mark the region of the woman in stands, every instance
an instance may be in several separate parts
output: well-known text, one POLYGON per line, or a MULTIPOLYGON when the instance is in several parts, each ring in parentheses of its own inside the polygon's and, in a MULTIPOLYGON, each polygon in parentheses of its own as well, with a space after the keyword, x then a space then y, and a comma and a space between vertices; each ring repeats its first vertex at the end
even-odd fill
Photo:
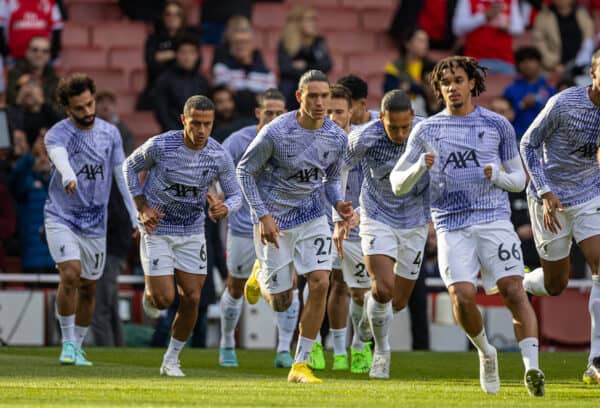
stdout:
POLYGON ((289 110, 298 108, 298 104, 295 98, 295 93, 299 79, 304 72, 315 69, 327 73, 332 69, 332 61, 325 40, 320 34, 317 22, 317 13, 312 9, 301 5, 292 9, 287 17, 278 48, 278 62, 280 77, 280 89, 286 98, 286 104, 289 110))

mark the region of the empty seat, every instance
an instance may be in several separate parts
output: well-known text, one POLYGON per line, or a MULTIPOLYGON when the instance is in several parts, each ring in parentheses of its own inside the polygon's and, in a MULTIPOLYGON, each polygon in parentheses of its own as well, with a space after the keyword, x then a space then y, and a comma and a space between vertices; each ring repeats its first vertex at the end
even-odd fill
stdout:
POLYGON ((137 69, 144 69, 145 67, 143 47, 116 47, 109 50, 108 63, 110 68, 121 69, 128 73, 137 69))
POLYGON ((87 25, 69 21, 66 21, 62 33, 62 49, 73 47, 86 47, 90 45, 89 25, 87 25))
POLYGON ((76 67, 86 69, 102 69, 107 67, 107 55, 106 50, 100 48, 78 47, 69 47, 62 50, 59 59, 59 65, 67 70, 72 70, 72 67, 76 67))
POLYGON ((126 76, 123 71, 111 69, 92 69, 77 67, 73 67, 68 73, 77 72, 83 72, 88 74, 96 83, 97 88, 104 88, 109 89, 115 92, 126 92, 129 88, 129 83, 126 76))
POLYGON ((385 65, 388 61, 392 60, 395 56, 394 52, 390 50, 389 52, 374 52, 348 56, 348 69, 349 73, 354 73, 358 75, 365 75, 365 76, 378 74, 383 75, 385 65))
POLYGON ((110 47, 138 47, 143 48, 144 46, 148 31, 147 27, 142 23, 118 22, 112 22, 94 26, 92 32, 92 44, 97 47, 109 48, 110 47))
POLYGON ((564 291, 561 295, 553 297, 538 297, 539 325, 540 338, 543 342, 555 342, 567 345, 587 345, 590 340, 590 330, 591 322, 588 310, 588 305, 589 293, 584 293, 578 290, 570 289, 564 291))
POLYGON ((69 21, 87 24, 102 24, 108 21, 112 21, 122 19, 123 15, 117 2, 101 2, 103 1, 93 2, 71 2, 68 6, 69 21))
POLYGON ((121 114, 121 120, 133 131, 137 146, 141 144, 149 138, 160 133, 161 131, 159 124, 156 120, 153 112, 135 112, 128 114, 121 114))

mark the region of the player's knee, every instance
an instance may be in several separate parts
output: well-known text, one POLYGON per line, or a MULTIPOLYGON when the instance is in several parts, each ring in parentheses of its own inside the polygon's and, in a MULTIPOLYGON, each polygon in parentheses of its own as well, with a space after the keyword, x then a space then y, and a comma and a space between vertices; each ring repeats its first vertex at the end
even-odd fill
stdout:
POLYGON ((400 298, 398 299, 394 298, 392 302, 393 312, 395 313, 399 312, 404 309, 407 306, 409 298, 400 298))
POLYGON ((350 292, 351 298, 354 303, 359 305, 362 306, 364 302, 364 293, 361 291, 350 290, 350 292))
POLYGON ((341 297, 346 296, 348 293, 348 288, 345 282, 341 281, 333 280, 331 283, 331 294, 341 297))
POLYGON ((287 310, 290 306, 292 302, 292 294, 291 290, 286 292, 274 295, 272 295, 271 300, 271 304, 274 311, 279 312, 283 312, 287 310))
POLYGON ((451 291, 451 297, 452 303, 460 309, 465 309, 470 307, 476 304, 475 299, 475 295, 469 292, 461 291, 451 291))
POLYGON ((60 273, 61 284, 67 288, 79 288, 81 285, 80 274, 80 270, 77 268, 68 266, 61 268, 60 273))
POLYGON ((325 274, 324 276, 312 277, 309 282, 309 292, 311 296, 321 297, 326 298, 329 287, 329 279, 325 274))
POLYGON ((155 306, 159 309, 164 310, 169 308, 173 302, 174 300, 174 295, 172 294, 153 294, 152 296, 152 300, 155 306))
POLYGON ((381 303, 386 303, 390 302, 393 298, 393 285, 390 285, 383 282, 376 282, 375 289, 373 295, 374 299, 381 303))
POLYGON ((90 298, 94 298, 96 290, 96 286, 95 281, 93 282, 89 282, 85 284, 81 284, 81 285, 78 290, 79 296, 81 297, 90 298))
POLYGON ((548 283, 545 286, 547 291, 550 296, 556 296, 560 295, 567 286, 568 282, 568 281, 558 281, 554 282, 548 283))
POLYGON ((182 302, 184 302, 189 305, 193 307, 197 307, 199 305, 201 296, 201 291, 199 290, 195 290, 183 294, 181 297, 182 302))

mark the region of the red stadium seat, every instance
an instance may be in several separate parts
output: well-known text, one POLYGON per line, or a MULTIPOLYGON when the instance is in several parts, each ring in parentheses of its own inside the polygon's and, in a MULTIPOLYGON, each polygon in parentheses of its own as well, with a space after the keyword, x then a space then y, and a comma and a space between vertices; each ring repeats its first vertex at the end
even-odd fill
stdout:
POLYGON ((341 5, 344 7, 349 7, 357 9, 381 9, 386 10, 391 13, 397 8, 398 4, 397 0, 371 0, 367 1, 361 0, 341 0, 341 5))
POLYGON ((62 50, 59 59, 60 66, 68 70, 72 70, 71 67, 76 67, 86 69, 102 69, 107 67, 107 54, 106 50, 100 48, 78 47, 69 47, 62 50))
POLYGON ((383 75, 385 64, 395 57, 395 53, 391 50, 387 52, 368 53, 348 56, 348 68, 349 73, 354 73, 357 75, 365 76, 372 75, 383 75))
POLYGON ((128 73, 137 69, 145 69, 144 55, 144 51, 142 47, 116 47, 109 50, 108 63, 110 68, 121 69, 128 73))
POLYGON ((68 73, 77 72, 85 72, 94 79, 98 88, 106 88, 118 93, 119 92, 127 91, 129 88, 129 84, 126 76, 123 71, 119 70, 105 69, 90 69, 78 67, 73 67, 68 73))
POLYGON ((62 33, 62 45, 63 49, 73 47, 88 47, 90 44, 90 33, 89 26, 84 24, 80 24, 75 22, 67 21, 64 25, 62 33))
POLYGON ((119 92, 116 94, 117 100, 117 111, 120 115, 134 113, 138 95, 132 92, 119 92))
POLYGON ((138 70, 134 70, 130 75, 130 89, 135 92, 139 93, 143 91, 146 85, 146 69, 140 69, 138 70))
POLYGON ((372 10, 368 10, 361 13, 361 25, 363 32, 365 31, 381 33, 385 33, 389 28, 392 19, 394 14, 387 11, 372 10))
POLYGON ((160 127, 154 116, 153 112, 133 112, 133 113, 121 115, 121 120, 131 129, 134 134, 136 143, 134 144, 137 146, 141 144, 149 138, 160 133, 161 131, 160 127))
POLYGON ((107 48, 118 47, 136 47, 143 48, 144 46, 148 31, 147 27, 142 23, 118 22, 111 22, 94 26, 92 32, 92 44, 97 47, 107 48))
POLYGON ((288 7, 286 4, 274 3, 255 3, 253 6, 252 22, 255 27, 260 29, 265 28, 274 28, 281 29, 285 23, 288 11, 288 7))
POLYGON ((365 52, 366 53, 372 52, 377 49, 377 38, 375 34, 358 31, 338 31, 336 32, 331 32, 327 37, 327 43, 330 49, 336 52, 353 53, 353 54, 365 52))
POLYGON ((67 7, 70 22, 74 22, 86 24, 98 23, 109 21, 114 21, 123 18, 123 15, 117 1, 111 1, 109 2, 101 0, 95 1, 80 1, 71 1, 67 7))

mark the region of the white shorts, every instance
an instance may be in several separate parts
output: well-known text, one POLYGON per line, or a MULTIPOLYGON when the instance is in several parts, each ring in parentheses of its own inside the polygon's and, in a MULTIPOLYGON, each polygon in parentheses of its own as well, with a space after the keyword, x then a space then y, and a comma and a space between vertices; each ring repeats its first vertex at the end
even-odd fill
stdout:
POLYGON ((521 250, 521 243, 510 221, 506 220, 501 220, 485 224, 471 226, 458 230, 441 232, 437 232, 438 252, 438 261, 441 277, 447 287, 458 282, 470 282, 477 286, 477 277, 480 271, 483 286, 487 294, 497 293, 496 281, 507 276, 523 276, 524 268, 521 250))
POLYGON ((229 274, 233 277, 239 279, 248 279, 250 275, 256 258, 256 254, 254 246, 254 240, 251 238, 236 236, 229 231, 227 237, 226 249, 227 253, 226 261, 229 274))
POLYGON ((207 257, 205 239, 204 234, 199 234, 184 236, 154 235, 149 235, 141 230, 140 243, 140 261, 145 275, 151 276, 157 276, 174 275, 174 270, 195 274, 204 275, 207 273, 207 257))
POLYGON ((578 243, 592 236, 600 235, 600 197, 595 198, 585 203, 575 206, 565 207, 563 212, 557 212, 556 216, 562 227, 562 229, 556 234, 544 229, 543 220, 543 206, 531 197, 528 197, 528 202, 534 239, 539 257, 548 261, 556 261, 567 257, 570 253, 571 244, 573 238, 578 243))
POLYGON ((331 270, 332 264, 332 241, 331 232, 326 217, 323 216, 314 220, 286 230, 282 230, 278 240, 279 250, 271 243, 265 245, 261 243, 258 224, 254 229, 255 237, 254 241, 257 258, 261 261, 261 268, 258 277, 262 290, 270 294, 276 294, 289 290, 293 285, 293 271, 300 275, 319 270, 331 270))
POLYGON ((96 238, 83 237, 75 233, 65 225, 57 222, 47 222, 45 226, 46 237, 50 253, 54 261, 58 264, 66 261, 75 260, 79 260, 81 265, 81 278, 91 280, 97 280, 102 276, 106 257, 106 237, 96 238))
POLYGON ((360 241, 353 241, 343 240, 344 259, 341 262, 341 267, 343 274, 344 281, 345 281, 349 288, 370 288, 371 282, 363 261, 363 255, 360 241))
POLYGON ((390 257, 396 261, 394 271, 396 275, 412 280, 416 280, 419 274, 428 233, 428 224, 409 229, 401 229, 392 227, 378 221, 365 217, 361 217, 360 226, 360 231, 362 251, 365 256, 374 255, 385 255, 390 257))

